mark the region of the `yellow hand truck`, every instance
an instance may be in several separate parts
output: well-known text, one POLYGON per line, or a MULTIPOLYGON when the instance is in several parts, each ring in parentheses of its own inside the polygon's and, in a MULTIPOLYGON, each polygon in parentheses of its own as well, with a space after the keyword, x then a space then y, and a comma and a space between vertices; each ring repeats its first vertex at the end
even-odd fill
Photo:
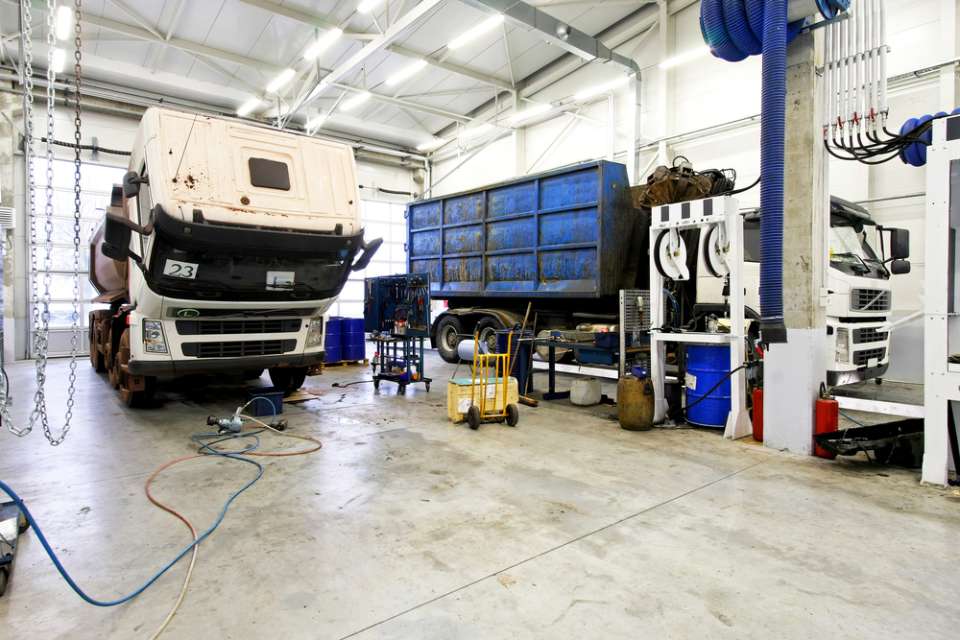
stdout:
POLYGON ((507 337, 507 347, 504 354, 481 353, 478 333, 474 333, 474 347, 471 386, 471 404, 466 415, 470 429, 477 430, 482 422, 505 422, 511 427, 516 426, 519 420, 519 411, 516 405, 507 403, 509 382, 511 370, 511 353, 512 331, 507 337))

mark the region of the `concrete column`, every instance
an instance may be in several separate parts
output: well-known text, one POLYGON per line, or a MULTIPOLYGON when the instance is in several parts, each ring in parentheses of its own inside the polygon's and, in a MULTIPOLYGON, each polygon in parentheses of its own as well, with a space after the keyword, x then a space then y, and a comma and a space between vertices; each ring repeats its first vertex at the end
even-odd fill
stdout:
POLYGON ((826 206, 829 189, 825 174, 826 161, 822 145, 817 88, 815 35, 807 33, 797 38, 788 49, 786 149, 785 167, 784 276, 784 311, 788 337, 787 343, 774 345, 767 351, 764 368, 764 434, 766 446, 806 454, 812 453, 814 406, 821 382, 825 380, 825 291, 822 285, 826 258, 826 206))

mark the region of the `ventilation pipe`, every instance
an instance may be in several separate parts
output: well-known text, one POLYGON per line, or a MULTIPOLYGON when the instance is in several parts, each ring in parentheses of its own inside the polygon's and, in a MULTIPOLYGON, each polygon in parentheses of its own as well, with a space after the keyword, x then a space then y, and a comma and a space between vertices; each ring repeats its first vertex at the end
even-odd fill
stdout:
POLYGON ((702 0, 700 20, 704 40, 715 56, 735 63, 752 55, 762 54, 761 167, 761 262, 760 291, 762 340, 768 344, 787 342, 783 311, 783 242, 786 93, 786 47, 799 33, 809 18, 818 14, 830 20, 849 7, 850 0, 702 0))

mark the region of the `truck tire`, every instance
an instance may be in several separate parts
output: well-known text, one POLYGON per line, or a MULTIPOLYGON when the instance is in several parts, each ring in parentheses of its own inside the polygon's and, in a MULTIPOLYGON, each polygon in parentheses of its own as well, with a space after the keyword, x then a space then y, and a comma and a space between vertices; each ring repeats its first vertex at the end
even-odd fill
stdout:
POLYGON ((457 348, 461 339, 462 325, 460 321, 456 316, 446 315, 438 322, 435 335, 435 342, 437 350, 441 358, 446 362, 456 364, 461 362, 457 352, 457 348))
POLYGON ((305 381, 307 369, 300 367, 295 367, 279 368, 269 368, 269 375, 275 389, 284 393, 284 395, 289 395, 301 388, 305 381))
POLYGON ((497 336, 496 332, 504 328, 497 319, 487 316, 478 321, 475 331, 478 335, 478 340, 481 345, 485 344, 489 353, 496 353, 498 349, 497 336))

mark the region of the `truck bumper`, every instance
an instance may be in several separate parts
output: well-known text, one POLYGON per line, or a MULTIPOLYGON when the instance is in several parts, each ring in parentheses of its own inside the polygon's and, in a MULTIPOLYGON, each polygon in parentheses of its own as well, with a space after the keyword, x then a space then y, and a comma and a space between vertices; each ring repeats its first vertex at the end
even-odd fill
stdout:
POLYGON ((889 363, 885 363, 874 367, 863 367, 855 370, 843 371, 827 371, 827 384, 830 386, 841 386, 855 383, 874 378, 881 377, 888 369, 889 363))
POLYGON ((131 360, 128 364, 128 370, 131 375, 141 376, 170 377, 193 374, 205 374, 223 372, 239 372, 253 369, 277 367, 311 367, 323 364, 324 352, 316 352, 307 354, 230 358, 191 359, 162 361, 131 360))

